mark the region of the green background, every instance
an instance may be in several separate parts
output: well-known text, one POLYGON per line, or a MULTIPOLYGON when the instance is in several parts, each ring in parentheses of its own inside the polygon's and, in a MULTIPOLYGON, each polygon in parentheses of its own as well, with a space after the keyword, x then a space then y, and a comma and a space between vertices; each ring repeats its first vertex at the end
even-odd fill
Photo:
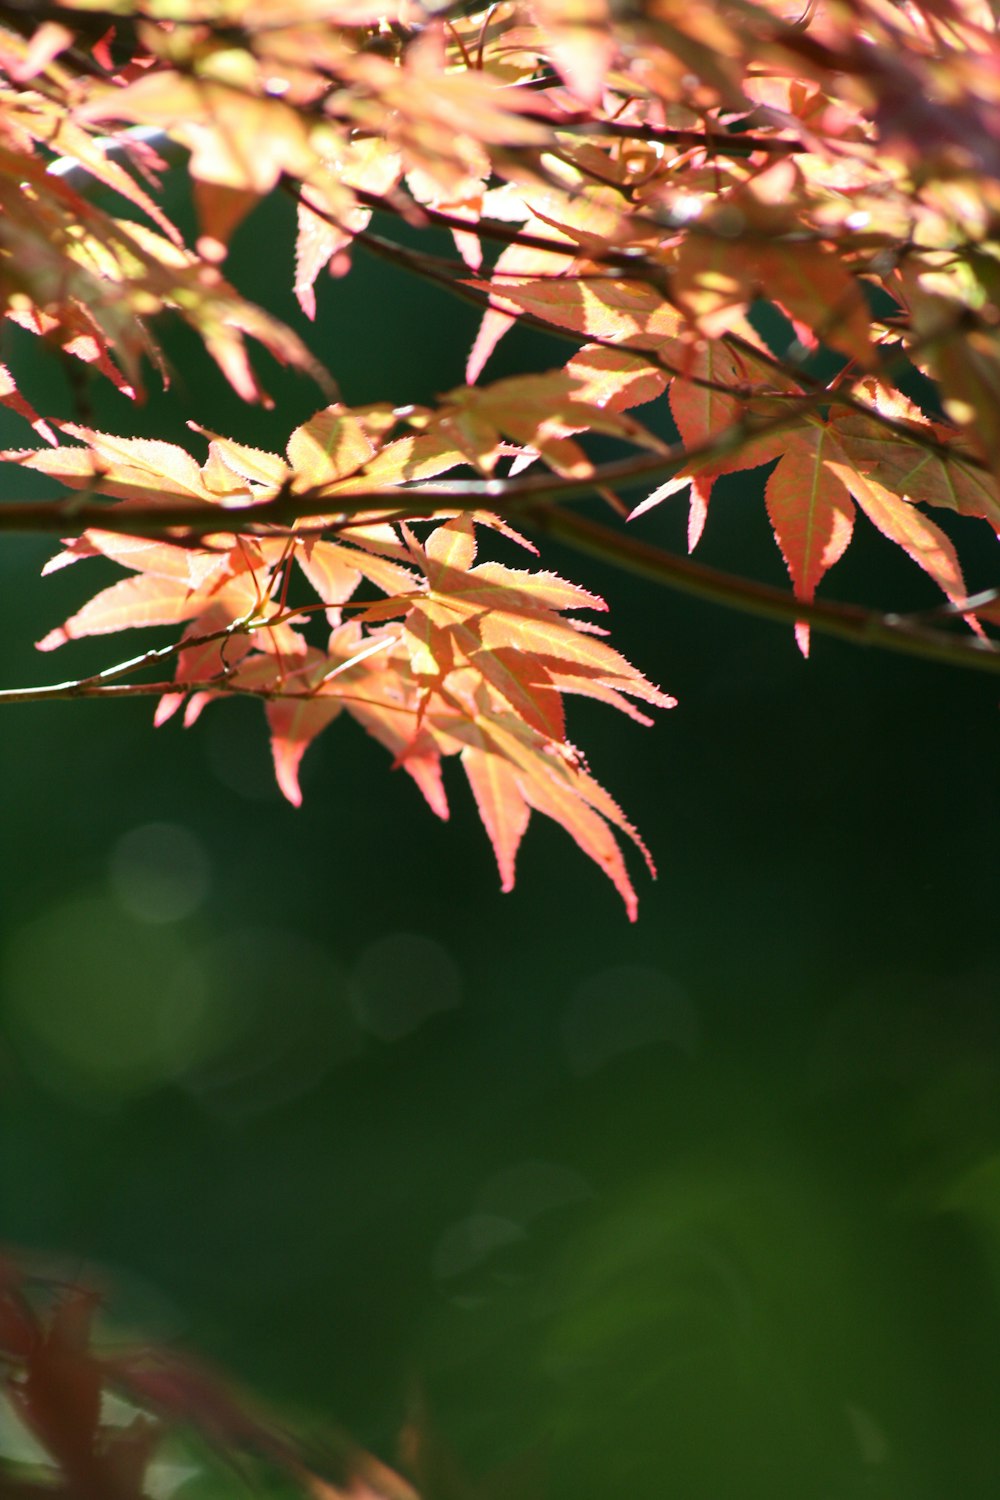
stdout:
MULTIPOLYGON (((709 1499, 994 1496, 1000 1475, 1000 961, 996 938, 996 681, 817 639, 807 665, 786 630, 667 593, 546 544, 543 563, 610 598, 614 644, 681 703, 649 730, 588 704, 571 705, 570 733, 645 836, 661 868, 655 886, 635 867, 641 918, 632 928, 612 888, 557 827, 534 820, 506 897, 464 783, 451 774, 452 822, 439 825, 379 747, 340 721, 306 755, 300 812, 273 788, 260 706, 213 704, 194 730, 152 729, 150 700, 3 707, 0 880, 0 1241, 105 1285, 110 1328, 208 1358, 300 1429, 342 1427, 392 1461, 399 1427, 419 1406, 456 1464, 492 1495, 709 1499)), ((476 312, 359 253, 350 277, 322 284, 311 340, 348 400, 424 401, 460 382, 476 312)), ((185 418, 274 449, 319 402, 307 383, 256 360, 278 402, 271 414, 241 407, 183 329, 166 329, 174 386, 140 411, 95 383, 74 395, 53 358, 10 331, 3 352, 42 411, 183 440, 185 418)), ((4 687, 80 675, 131 654, 132 638, 82 643, 39 657, 30 644, 115 574, 93 562, 38 580, 48 544, 6 537, 0 552, 4 687)), ((756 476, 721 483, 699 556, 720 566, 783 583, 756 476)), ((928 582, 864 521, 825 592, 904 611, 937 603, 928 582)), ((239 231, 229 272, 240 288, 303 328, 291 300, 291 213, 272 203, 239 231)), ((486 377, 563 362, 568 345, 518 333, 502 345, 486 377)), ((636 524, 642 536, 682 550, 685 503, 677 499, 636 524)), ((997 581, 989 535, 965 528, 970 587, 997 581)), ((241 1481, 226 1474, 193 1479, 178 1495, 235 1495, 241 1481)), ((25 476, 8 469, 5 494, 26 496, 25 476)), ((28 441, 12 417, 7 442, 28 441)))

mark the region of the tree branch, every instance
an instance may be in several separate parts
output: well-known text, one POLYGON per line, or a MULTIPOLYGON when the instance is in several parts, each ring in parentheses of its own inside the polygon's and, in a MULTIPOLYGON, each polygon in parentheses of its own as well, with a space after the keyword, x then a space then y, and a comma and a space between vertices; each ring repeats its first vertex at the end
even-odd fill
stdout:
POLYGON ((775 587, 700 564, 565 510, 541 508, 527 512, 525 519, 537 529, 591 555, 670 588, 724 606, 784 624, 807 623, 817 631, 862 646, 873 646, 949 665, 1000 674, 1000 650, 976 637, 962 640, 944 632, 927 629, 910 616, 880 613, 855 605, 823 601, 806 603, 775 587))
POLYGON ((128 535, 158 537, 182 528, 184 536, 169 536, 177 543, 201 536, 272 534, 275 527, 286 529, 307 518, 330 517, 327 529, 345 529, 359 515, 385 509, 385 519, 423 519, 443 509, 500 509, 513 514, 544 501, 568 501, 645 480, 668 480, 689 464, 714 462, 736 452, 753 439, 779 432, 794 422, 805 407, 817 407, 820 397, 803 395, 791 409, 763 419, 742 418, 691 447, 664 445, 654 454, 646 453, 596 466, 587 477, 562 476, 546 472, 507 478, 440 480, 365 490, 318 487, 296 492, 287 484, 272 499, 217 508, 200 501, 101 501, 74 494, 58 501, 0 503, 0 531, 70 536, 95 528, 128 535))

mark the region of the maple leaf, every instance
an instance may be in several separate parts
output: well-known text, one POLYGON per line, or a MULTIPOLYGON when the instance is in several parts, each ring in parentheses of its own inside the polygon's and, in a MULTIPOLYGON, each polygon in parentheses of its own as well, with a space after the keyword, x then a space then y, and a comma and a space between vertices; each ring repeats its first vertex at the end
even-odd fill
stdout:
POLYGON ((332 406, 319 413, 296 429, 289 438, 286 451, 289 464, 299 482, 310 488, 327 485, 356 472, 374 455, 375 445, 357 418, 339 406, 332 406))
MULTIPOLYGON (((882 534, 897 545, 931 577, 952 603, 959 604, 967 597, 962 571, 953 543, 913 502, 927 497, 919 477, 926 465, 907 454, 911 463, 900 472, 899 452, 903 439, 853 410, 824 422, 816 417, 784 433, 748 438, 736 454, 705 465, 700 461, 684 467, 631 512, 634 519, 686 485, 752 466, 774 464, 763 490, 769 519, 798 598, 810 602, 823 575, 839 560, 853 537, 855 501, 882 534)), ((982 515, 991 498, 990 485, 979 476, 963 472, 960 451, 953 459, 937 458, 960 486, 964 505, 970 514, 982 515)), ((803 655, 809 654, 809 625, 799 621, 794 632, 803 655)), ((965 614, 974 631, 979 629, 973 615, 965 614)), ((941 490, 943 504, 956 492, 941 490)))
POLYGON ((565 365, 566 372, 578 383, 574 391, 575 399, 613 411, 622 411, 654 400, 666 391, 669 376, 639 355, 601 345, 584 345, 565 365))
MULTIPOLYGON (((415 781, 436 815, 447 816, 442 761, 460 758, 507 889, 532 809, 558 821, 635 906, 617 835, 636 836, 567 737, 566 699, 582 694, 647 723, 646 709, 671 704, 581 615, 604 602, 550 571, 477 560, 477 539, 490 530, 521 546, 507 501, 550 507, 590 487, 617 506, 613 485, 642 472, 661 478, 634 516, 689 488, 688 549, 699 543, 716 477, 768 463, 764 502, 797 599, 806 607, 852 539, 857 508, 929 575, 988 648, 982 622, 969 612, 957 549, 924 508, 942 506, 1000 529, 997 434, 1000 178, 996 166, 997 38, 977 0, 906 8, 869 0, 788 17, 772 4, 663 0, 627 16, 601 0, 544 0, 434 15, 403 0, 254 0, 232 25, 212 9, 112 5, 122 34, 99 37, 84 0, 36 23, 26 14, 0 36, 0 314, 141 397, 144 361, 162 366, 154 319, 170 309, 188 321, 242 399, 267 401, 247 356, 250 339, 322 383, 329 404, 297 426, 279 455, 190 424, 209 444, 204 462, 176 445, 46 419, 0 366, 0 399, 51 447, 1 455, 77 493, 91 520, 99 496, 115 519, 69 539, 46 572, 99 555, 127 570, 43 639, 42 647, 139 626, 174 627, 175 642, 135 661, 173 665, 174 679, 156 683, 158 723, 239 691, 264 701, 277 777, 287 799, 298 802, 305 749, 334 719, 353 716, 415 781), (462 385, 429 406, 347 406, 298 336, 223 280, 219 270, 232 231, 258 199, 282 186, 297 202, 293 292, 312 317, 320 271, 346 275, 355 239, 485 308, 462 385), (474 386, 499 340, 520 318, 578 346, 563 368, 474 386), (184 153, 201 234, 192 252, 162 207, 157 173, 184 153), (688 462, 629 415, 666 393, 688 462), (382 232, 394 215, 410 234, 446 228, 460 258, 420 254, 382 232), (790 320, 797 340, 786 349, 764 344, 747 315, 762 299, 790 320), (891 386, 916 367, 934 383, 923 412, 891 386), (142 221, 114 218, 89 200, 92 187, 113 190, 142 221), (603 465, 591 433, 646 452, 603 465), (519 478, 535 462, 552 472, 519 478)), ((72 532, 71 505, 46 512, 72 532)))
POLYGON ((640 849, 653 876, 656 868, 640 838, 608 794, 585 772, 573 747, 564 745, 561 754, 554 753, 552 743, 533 737, 529 728, 512 716, 481 712, 471 722, 448 725, 451 736, 469 741, 461 756, 479 808, 486 807, 484 821, 494 846, 504 890, 512 888, 516 851, 533 809, 561 824, 583 851, 602 869, 622 896, 630 921, 637 918, 637 898, 612 829, 617 825, 640 849))
POLYGON ((0 148, 0 242, 12 271, 0 285, 0 308, 23 326, 42 335, 59 333, 67 350, 93 363, 129 393, 142 391, 141 362, 144 355, 156 359, 157 349, 144 321, 166 307, 177 311, 197 332, 235 390, 246 400, 269 401, 251 368, 246 351, 247 335, 261 342, 275 358, 309 373, 323 389, 332 390, 331 378, 293 330, 243 298, 204 260, 147 226, 107 216, 32 161, 24 163, 0 148), (28 176, 33 190, 25 194, 16 179, 28 176), (120 365, 125 378, 117 377, 109 355, 120 365))
POLYGON ((954 545, 941 529, 912 503, 900 497, 870 477, 860 474, 849 461, 837 461, 832 455, 827 461, 828 466, 841 480, 878 530, 898 545, 930 576, 952 603, 959 604, 967 598, 967 590, 954 545))
POLYGON ((57 441, 50 424, 41 417, 18 390, 13 376, 6 365, 0 364, 0 403, 8 407, 29 422, 34 429, 45 441, 55 446, 57 441))
POLYGON ((615 883, 633 917, 636 899, 611 828, 638 838, 615 804, 590 776, 566 736, 563 694, 582 693, 648 722, 630 700, 668 708, 674 703, 570 611, 607 609, 600 597, 554 574, 477 561, 476 528, 498 531, 522 546, 526 542, 503 518, 486 512, 445 514, 421 543, 412 530, 357 514, 332 537, 309 534, 242 536, 226 532, 226 507, 235 496, 252 504, 289 490, 335 496, 348 484, 404 478, 413 467, 433 473, 467 455, 487 465, 503 433, 535 442, 554 467, 590 468, 580 449, 567 458, 567 433, 588 424, 619 434, 643 436, 630 417, 577 399, 578 378, 556 372, 460 393, 437 413, 409 415, 427 426, 409 439, 395 439, 396 414, 377 408, 326 407, 292 432, 283 458, 209 433, 209 455, 202 465, 178 445, 102 434, 74 423, 62 426, 84 446, 9 453, 7 458, 75 487, 109 495, 123 512, 138 502, 184 500, 219 512, 219 528, 199 547, 92 528, 47 567, 104 555, 131 575, 103 589, 38 644, 45 651, 77 638, 138 627, 185 625, 176 649, 176 687, 162 692, 154 719, 162 725, 186 703, 185 724, 191 725, 211 699, 241 691, 264 698, 277 781, 288 801, 300 805, 299 767, 308 745, 345 710, 388 747, 441 818, 449 812, 440 767, 442 756, 462 755, 506 888, 512 879, 515 827, 523 829, 531 807, 560 822, 615 883), (332 631, 324 651, 309 643, 299 629, 311 611, 287 600, 292 562, 318 596, 332 631), (363 601, 354 620, 342 619, 363 581, 380 591, 382 601, 363 601), (502 813, 500 788, 517 784, 511 811, 502 813), (495 762, 511 759, 515 782, 495 762), (538 429, 538 401, 549 410, 538 429))
POLYGON ((275 97, 254 98, 246 90, 212 77, 195 78, 170 68, 149 72, 122 88, 105 90, 76 111, 78 120, 114 119, 167 128, 192 150, 191 171, 197 180, 262 195, 275 186, 283 170, 300 177, 309 174, 315 162, 306 121, 282 99, 275 97))
POLYGON ((583 271, 570 276, 555 274, 523 281, 506 274, 496 282, 471 281, 472 286, 489 294, 493 309, 486 314, 466 372, 470 381, 476 378, 501 333, 511 326, 520 310, 558 327, 579 333, 584 340, 599 339, 635 349, 654 349, 680 331, 684 319, 652 286, 620 276, 601 274, 589 276, 583 271))
MULTIPOLYGON (((694 447, 737 419, 740 413, 740 404, 736 396, 728 393, 724 386, 737 384, 742 373, 731 351, 720 342, 711 341, 701 348, 681 353, 683 375, 671 381, 669 393, 671 412, 685 446, 694 447)), ((703 533, 714 479, 728 467, 725 461, 721 464, 700 464, 690 477, 691 489, 688 532, 688 549, 693 551, 703 533)), ((640 514, 648 502, 632 513, 640 514)))
POLYGON ((624 897, 630 916, 635 916, 635 897, 609 823, 640 842, 616 805, 583 769, 578 754, 565 739, 559 693, 577 689, 617 705, 631 696, 667 708, 675 702, 632 668, 619 653, 562 616, 569 609, 606 609, 605 601, 551 574, 517 572, 489 562, 473 566, 474 538, 466 518, 436 528, 423 548, 410 536, 411 551, 424 570, 429 590, 407 614, 404 634, 413 674, 433 694, 422 722, 447 752, 459 749, 497 859, 505 890, 511 886, 517 845, 532 807, 559 821, 606 872, 624 897), (498 766, 497 759, 510 761, 515 772, 498 766))
MULTIPOLYGON (((799 598, 810 600, 822 575, 841 557, 853 534, 853 498, 881 533, 897 545, 931 577, 953 604, 964 600, 967 592, 955 548, 949 538, 915 505, 856 467, 841 443, 838 423, 813 423, 806 429, 783 435, 781 460, 768 478, 765 490, 769 515, 799 598)), ((801 624, 795 629, 802 653, 808 654, 809 630, 801 624)), ((773 444, 764 451, 773 457, 773 444)))
POLYGON ((319 184, 304 185, 298 201, 294 292, 306 316, 313 320, 316 312, 315 283, 321 270, 327 266, 332 274, 345 274, 349 266, 347 252, 355 236, 368 226, 372 209, 356 200, 355 187, 380 196, 393 190, 402 174, 402 164, 399 154, 378 137, 340 142, 335 157, 335 176, 328 145, 326 159, 330 170, 319 184))
MULTIPOLYGON (((14 462, 54 479, 67 486, 119 500, 138 500, 149 502, 189 499, 215 504, 227 494, 211 486, 195 459, 178 445, 155 439, 117 437, 72 422, 59 422, 58 429, 66 435, 80 439, 84 447, 61 446, 53 450, 9 450, 2 455, 3 461, 14 462)), ((231 478, 228 493, 239 493, 236 483, 231 478)))
POLYGON ((196 620, 188 625, 181 637, 176 654, 176 677, 179 683, 201 685, 188 698, 186 689, 164 693, 159 699, 154 715, 154 726, 159 727, 166 722, 187 702, 184 715, 184 726, 191 727, 213 695, 213 683, 227 681, 236 667, 255 648, 250 632, 233 631, 231 613, 222 601, 215 601, 196 620))
POLYGON ((524 153, 546 148, 551 138, 546 126, 528 117, 528 103, 483 69, 447 67, 444 31, 432 21, 406 49, 398 66, 367 52, 356 53, 342 69, 357 88, 352 117, 360 128, 375 127, 401 156, 406 170, 418 170, 439 187, 443 197, 461 197, 471 182, 482 181, 490 161, 519 148, 524 153))
POLYGON ((266 704, 266 713, 270 731, 277 784, 283 793, 294 806, 301 806, 302 798, 298 775, 302 756, 312 740, 340 714, 343 705, 334 697, 318 694, 301 699, 278 698, 266 704))
MULTIPOLYGON (((833 467, 825 461, 831 449, 829 431, 821 427, 812 427, 791 437, 780 461, 765 481, 765 498, 770 521, 790 574, 796 597, 810 602, 823 575, 843 554, 852 536, 854 515, 849 493, 833 467)), ((809 626, 799 621, 795 628, 796 638, 803 655, 809 654, 809 626)))
MULTIPOLYGON (((586 298, 585 263, 578 264, 582 247, 602 249, 618 240, 623 222, 623 201, 618 193, 608 192, 583 198, 550 189, 546 191, 529 188, 514 197, 508 192, 503 198, 496 193, 484 196, 483 208, 522 220, 524 233, 544 240, 552 249, 515 241, 501 250, 487 282, 473 279, 469 284, 489 296, 489 304, 467 361, 466 376, 471 385, 477 378, 501 337, 513 326, 520 311, 529 311, 547 321, 584 331, 586 320, 584 309, 573 311, 577 297, 586 298)), ((601 327, 588 327, 591 336, 606 336, 601 327)), ((595 311, 590 315, 592 323, 601 323, 600 313, 595 311)))
POLYGON ((616 436, 652 449, 663 450, 665 445, 623 412, 580 399, 577 392, 580 382, 566 370, 501 380, 488 387, 463 387, 448 393, 445 406, 433 417, 434 426, 470 464, 489 475, 504 451, 504 438, 537 452, 557 474, 580 477, 590 474, 594 467, 580 446, 568 434, 588 430, 616 436))
POLYGON ((881 389, 867 387, 878 412, 892 417, 898 425, 893 429, 855 410, 838 415, 837 435, 846 454, 862 473, 872 476, 891 491, 912 501, 950 509, 961 515, 987 520, 995 532, 1000 533, 1000 495, 997 480, 991 472, 975 465, 973 453, 957 438, 954 430, 941 423, 929 422, 914 404, 895 391, 890 399, 881 389))
MULTIPOLYGON (((48 169, 48 176, 62 177, 84 170, 97 182, 115 192, 146 214, 174 244, 182 244, 182 235, 153 196, 143 188, 112 153, 119 145, 126 151, 133 144, 126 137, 98 139, 76 119, 70 117, 51 102, 35 96, 29 104, 26 99, 20 108, 8 103, 4 122, 9 126, 19 126, 37 143, 56 156, 57 160, 48 169)), ((152 159, 162 166, 162 161, 154 154, 152 159)))
POLYGON ((852 356, 866 369, 873 360, 870 314, 858 284, 831 248, 817 241, 803 241, 801 234, 771 238, 765 225, 748 225, 755 237, 746 242, 723 233, 690 236, 679 249, 673 271, 673 285, 678 306, 689 313, 697 328, 711 340, 738 327, 753 301, 760 296, 776 304, 788 316, 803 347, 813 349, 819 339, 852 356))
POLYGON ((599 104, 616 51, 615 39, 608 26, 609 14, 606 0, 533 0, 533 6, 554 62, 570 88, 585 105, 599 104))

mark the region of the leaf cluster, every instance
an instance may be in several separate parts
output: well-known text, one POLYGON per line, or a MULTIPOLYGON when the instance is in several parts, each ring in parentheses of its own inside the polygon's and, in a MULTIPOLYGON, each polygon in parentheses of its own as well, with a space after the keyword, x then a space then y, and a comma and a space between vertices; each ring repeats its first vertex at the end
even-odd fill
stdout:
POLYGON ((314 737, 345 712, 385 745, 439 816, 447 816, 441 761, 461 761, 507 888, 532 809, 558 821, 611 879, 635 916, 635 894, 614 831, 644 846, 566 735, 564 695, 584 694, 648 722, 636 705, 672 705, 579 611, 604 610, 603 600, 549 573, 478 560, 484 534, 531 547, 515 525, 555 534, 669 583, 790 620, 805 655, 813 628, 995 671, 996 592, 969 595, 955 539, 998 522, 1000 343, 1000 75, 994 14, 982 0, 819 0, 800 15, 777 3, 658 0, 613 9, 603 0, 508 0, 475 10, 401 0, 116 0, 102 9, 82 2, 4 11, 0 32, 0 313, 141 400, 162 311, 184 318, 246 401, 267 401, 247 351, 252 340, 317 380, 326 404, 274 455, 209 432, 205 461, 153 437, 125 439, 37 414, 0 366, 0 399, 32 424, 45 447, 7 451, 4 460, 59 481, 66 499, 0 507, 0 527, 53 531, 67 541, 50 568, 99 554, 127 570, 39 645, 141 625, 181 628, 171 643, 87 678, 3 697, 158 695, 157 722, 237 692, 263 699, 280 787, 297 804, 299 760, 314 737), (331 375, 292 331, 242 297, 222 276, 230 236, 256 202, 277 190, 296 199, 295 296, 311 318, 322 273, 345 276, 358 243, 483 309, 462 384, 428 408, 344 407, 331 375), (700 541, 719 476, 768 465, 764 503, 793 591, 776 599, 753 580, 719 577, 574 515, 573 501, 597 493, 622 518, 621 487, 652 484, 630 520, 686 493, 690 550, 700 541), (935 582, 944 602, 928 620, 816 601, 816 589, 852 541, 858 509, 935 582), (567 361, 547 373, 479 384, 497 342, 520 320, 573 344, 567 361), (200 224, 191 247, 161 207, 162 172, 185 160, 200 224), (374 211, 411 228, 450 232, 454 256, 432 255, 372 226, 374 211), (678 441, 665 443, 630 413, 640 405, 669 418, 678 441), (125 219, 95 206, 92 188, 111 188, 130 209, 125 219), (597 461, 592 434, 625 456, 597 461))
POLYGON ((349 1441, 327 1438, 322 1454, 307 1452, 212 1372, 165 1349, 112 1346, 97 1325, 103 1299, 97 1290, 6 1259, 0 1262, 0 1370, 5 1376, 0 1401, 5 1417, 2 1492, 7 1500, 143 1500, 151 1493, 167 1495, 221 1454, 248 1479, 270 1471, 293 1483, 296 1492, 330 1500, 361 1489, 380 1500, 416 1500, 416 1492, 406 1479, 349 1441), (188 1446, 169 1457, 164 1451, 168 1438, 177 1431, 188 1433, 188 1446))

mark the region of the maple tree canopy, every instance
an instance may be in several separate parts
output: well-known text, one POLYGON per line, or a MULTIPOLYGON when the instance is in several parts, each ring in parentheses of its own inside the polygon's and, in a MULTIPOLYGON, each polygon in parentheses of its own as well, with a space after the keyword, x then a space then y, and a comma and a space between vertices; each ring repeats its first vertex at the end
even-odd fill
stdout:
POLYGON ((605 601, 544 569, 479 558, 483 546, 536 550, 528 535, 551 535, 665 583, 786 621, 807 654, 811 629, 996 672, 997 591, 969 596, 955 541, 1000 521, 1000 53, 994 13, 984 0, 719 0, 526 0, 478 9, 405 0, 73 0, 0 9, 0 291, 4 316, 141 402, 151 367, 160 378, 156 315, 168 309, 191 325, 241 398, 266 403, 250 354, 254 342, 316 380, 318 411, 271 454, 191 424, 191 452, 155 437, 119 437, 37 413, 0 365, 0 400, 33 426, 36 443, 1 455, 64 486, 63 499, 0 505, 0 526, 63 538, 49 569, 101 555, 126 571, 38 644, 45 652, 76 638, 140 626, 175 627, 173 641, 86 679, 0 693, 4 700, 155 693, 157 724, 180 711, 189 725, 211 699, 242 693, 263 700, 281 790, 299 803, 298 764, 311 740, 344 712, 385 745, 440 817, 448 815, 441 760, 460 759, 507 890, 532 810, 557 820, 612 880, 634 918, 637 900, 616 834, 624 833, 653 865, 638 835, 566 736, 564 695, 585 694, 648 724, 647 709, 674 703, 614 649, 592 618, 605 601), (355 241, 483 309, 465 378, 431 407, 341 404, 334 378, 297 335, 225 280, 228 241, 258 199, 280 189, 297 200, 297 244, 287 272, 304 313, 314 316, 321 274, 348 275, 355 241), (690 549, 700 540, 718 476, 767 465, 765 504, 792 591, 721 574, 642 540, 642 517, 674 494, 688 495, 690 549), (817 587, 851 542, 858 509, 940 587, 942 606, 917 618, 816 600, 817 587), (552 370, 491 382, 488 362, 499 340, 518 321, 563 337, 569 358, 552 370), (200 230, 192 247, 163 210, 161 173, 185 160, 200 230), (451 257, 413 249, 390 233, 393 219, 410 229, 451 232, 451 257), (597 494, 610 506, 611 525, 580 517, 572 502, 597 494), (127 218, 95 206, 96 186, 117 193, 127 218), (617 491, 640 485, 645 495, 628 516, 617 491))

